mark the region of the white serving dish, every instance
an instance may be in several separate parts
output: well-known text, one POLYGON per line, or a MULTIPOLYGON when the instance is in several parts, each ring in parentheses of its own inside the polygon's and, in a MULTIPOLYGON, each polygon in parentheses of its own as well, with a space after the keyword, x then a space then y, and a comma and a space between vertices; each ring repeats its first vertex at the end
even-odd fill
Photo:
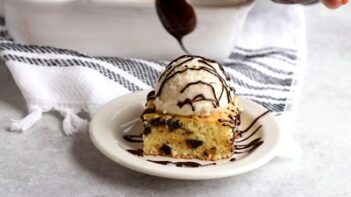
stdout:
MULTIPOLYGON (((151 59, 171 59, 183 53, 176 40, 165 31, 158 18, 154 6, 154 0, 4 0, 4 12, 6 20, 6 25, 10 34, 16 41, 29 44, 48 45, 76 50, 98 56, 110 56, 131 57, 151 59)), ((187 49, 192 53, 216 59, 223 59, 228 57, 238 38, 248 12, 253 6, 253 2, 240 7, 232 5, 234 0, 190 0, 194 5, 198 18, 198 25, 194 32, 184 38, 184 43, 187 49)))

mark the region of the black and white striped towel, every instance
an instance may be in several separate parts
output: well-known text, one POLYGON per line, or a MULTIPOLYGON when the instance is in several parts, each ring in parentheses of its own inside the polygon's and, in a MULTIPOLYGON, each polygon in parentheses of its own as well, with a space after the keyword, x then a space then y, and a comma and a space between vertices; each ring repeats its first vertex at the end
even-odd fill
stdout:
MULTIPOLYGON (((42 113, 52 110, 57 110, 65 117, 63 124, 64 133, 68 135, 81 130, 87 130, 87 121, 80 118, 77 113, 83 110, 92 115, 98 107, 116 97, 130 92, 150 89, 154 87, 157 77, 163 70, 167 62, 113 57, 94 57, 75 51, 45 46, 35 46, 25 45, 11 41, 5 32, 0 32, 0 58, 4 60, 18 86, 23 94, 28 106, 29 115, 21 120, 13 121, 10 130, 25 131, 42 118, 42 113)), ((304 57, 304 28, 302 8, 291 6, 287 7, 275 6, 277 7, 255 9, 251 12, 237 47, 233 51, 229 59, 224 62, 224 67, 239 95, 249 98, 269 109, 282 119, 286 119, 296 88, 296 80, 299 75, 304 57)))

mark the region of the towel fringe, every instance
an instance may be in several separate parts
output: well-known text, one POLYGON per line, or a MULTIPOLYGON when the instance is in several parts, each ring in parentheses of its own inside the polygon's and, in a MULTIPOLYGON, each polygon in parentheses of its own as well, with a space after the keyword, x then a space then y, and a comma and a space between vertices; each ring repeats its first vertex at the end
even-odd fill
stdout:
POLYGON ((61 113, 64 117, 63 124, 63 131, 65 135, 69 136, 75 134, 75 133, 84 132, 88 131, 88 121, 79 117, 77 114, 70 110, 63 110, 65 111, 61 111, 61 113))
POLYGON ((11 124, 9 128, 10 131, 17 132, 22 132, 27 130, 30 128, 39 121, 42 117, 43 113, 42 109, 38 109, 40 108, 36 109, 30 113, 24 118, 20 120, 15 120, 11 119, 11 124))

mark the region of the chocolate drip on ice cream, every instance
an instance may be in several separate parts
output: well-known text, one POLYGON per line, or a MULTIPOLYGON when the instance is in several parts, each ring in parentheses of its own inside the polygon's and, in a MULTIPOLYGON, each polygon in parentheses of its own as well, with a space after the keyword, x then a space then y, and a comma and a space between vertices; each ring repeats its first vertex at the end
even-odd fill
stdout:
POLYGON ((214 99, 207 98, 202 94, 200 94, 196 96, 192 99, 187 99, 183 101, 179 101, 177 104, 180 108, 184 106, 184 104, 190 104, 192 108, 193 111, 195 111, 195 108, 193 104, 194 102, 205 101, 212 101, 212 104, 214 108, 219 107, 219 101, 216 95, 216 93, 214 87, 209 83, 200 80, 198 81, 192 82, 187 84, 180 92, 180 93, 184 93, 185 90, 194 85, 198 85, 199 84, 208 86, 212 90, 213 98, 214 99))
MULTIPOLYGON (((215 101, 216 102, 212 104, 214 105, 212 106, 217 107, 219 106, 219 101, 216 95, 216 93, 214 87, 209 83, 205 82, 201 80, 198 81, 192 82, 187 84, 180 92, 180 93, 184 93, 185 90, 190 87, 194 85, 199 85, 197 84, 205 85, 211 88, 213 96, 214 99, 211 99, 215 101)), ((203 94, 202 96, 204 97, 203 94)))
POLYGON ((195 112, 195 108, 194 103, 202 101, 211 101, 213 106, 216 107, 219 105, 215 104, 219 101, 216 99, 212 99, 206 98, 203 94, 199 94, 194 97, 195 98, 190 99, 188 98, 183 101, 178 101, 177 105, 180 109, 181 108, 186 105, 187 105, 187 104, 191 106, 193 112, 194 110, 195 112))
MULTIPOLYGON (((202 101, 206 101, 211 102, 214 109, 220 107, 222 97, 227 99, 227 103, 232 102, 232 98, 234 93, 234 89, 230 86, 227 80, 228 77, 225 75, 223 67, 219 64, 212 60, 198 56, 192 56, 186 55, 180 57, 173 61, 167 66, 165 71, 161 75, 158 81, 158 86, 156 89, 156 98, 161 98, 165 88, 168 89, 170 85, 167 83, 171 80, 182 80, 183 78, 187 81, 182 82, 178 82, 181 88, 177 90, 182 98, 183 94, 188 96, 187 98, 183 98, 177 101, 176 104, 179 108, 181 108, 186 105, 190 105, 193 112, 196 110, 195 103, 202 101), (207 92, 207 94, 202 93, 196 94, 191 95, 190 91, 194 88, 210 88, 204 92, 207 92), (201 79, 206 76, 206 78, 211 78, 212 81, 208 82, 201 79), (198 74, 190 74, 186 71, 198 72, 202 72, 198 74)), ((156 109, 157 107, 157 101, 156 103, 156 109)), ((183 113, 178 115, 184 115, 183 113)))
POLYGON ((192 6, 185 0, 156 0, 156 9, 160 20, 162 24, 169 34, 170 34, 177 40, 184 52, 189 53, 186 49, 182 41, 183 37, 187 35, 193 31, 196 27, 197 21, 195 12, 192 6))

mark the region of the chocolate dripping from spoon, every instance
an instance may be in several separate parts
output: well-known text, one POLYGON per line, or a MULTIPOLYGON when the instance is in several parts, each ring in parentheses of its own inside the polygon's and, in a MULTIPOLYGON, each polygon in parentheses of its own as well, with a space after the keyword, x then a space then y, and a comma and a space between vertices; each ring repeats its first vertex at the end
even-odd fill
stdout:
POLYGON ((183 37, 190 33, 196 28, 197 20, 195 12, 192 6, 185 0, 156 0, 156 9, 160 20, 162 24, 169 34, 171 34, 177 40, 184 52, 190 54, 185 47, 183 43, 183 37))

